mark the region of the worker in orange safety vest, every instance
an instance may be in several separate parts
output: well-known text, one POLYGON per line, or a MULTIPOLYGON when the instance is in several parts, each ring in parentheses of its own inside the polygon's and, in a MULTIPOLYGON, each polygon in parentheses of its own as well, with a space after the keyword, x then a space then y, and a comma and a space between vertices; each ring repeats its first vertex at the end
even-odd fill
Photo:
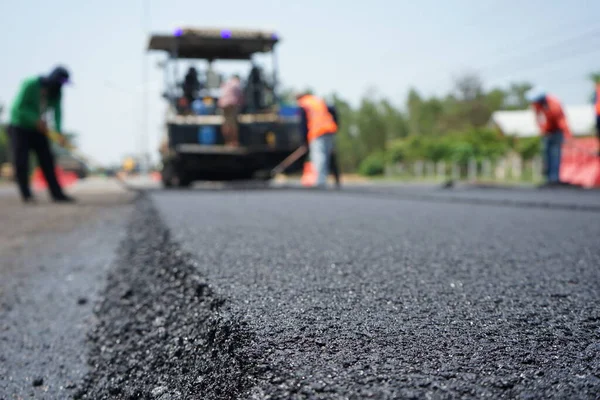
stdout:
POLYGON ((306 134, 309 150, 310 161, 314 165, 317 176, 315 187, 325 187, 329 173, 331 156, 334 150, 335 144, 335 137, 338 127, 333 115, 331 113, 327 104, 323 99, 308 93, 303 93, 296 96, 299 107, 303 110, 303 121, 301 124, 306 134))
POLYGON ((547 184, 552 185, 561 184, 560 179, 560 170, 562 147, 564 141, 571 138, 572 134, 570 129, 562 106, 560 102, 555 96, 548 94, 543 90, 538 88, 534 88, 527 93, 527 100, 531 103, 535 113, 537 122, 543 137, 543 151, 547 184))

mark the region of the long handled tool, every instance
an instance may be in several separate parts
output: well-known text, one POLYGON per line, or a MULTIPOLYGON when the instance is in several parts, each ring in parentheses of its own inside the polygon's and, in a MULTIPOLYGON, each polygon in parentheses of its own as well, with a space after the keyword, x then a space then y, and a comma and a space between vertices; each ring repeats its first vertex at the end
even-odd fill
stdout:
POLYGON ((271 176, 275 176, 280 173, 281 173, 291 166, 295 162, 307 153, 308 149, 306 145, 299 146, 300 147, 287 157, 279 164, 271 170, 271 176))
MULTIPOLYGON (((81 161, 89 165, 93 165, 97 168, 102 168, 101 164, 90 159, 90 157, 82 153, 75 148, 72 144, 65 140, 63 135, 53 130, 49 130, 46 135, 49 139, 70 152, 73 156, 77 158, 81 161)), ((130 189, 126 182, 124 182, 122 178, 117 175, 116 177, 117 181, 125 187, 125 188, 130 189)))
POLYGON ((71 153, 75 157, 79 159, 87 164, 93 165, 96 167, 102 167, 99 163, 92 161, 89 156, 85 155, 79 151, 70 143, 66 140, 60 139, 65 137, 59 133, 55 131, 49 130, 46 135, 49 139, 65 149, 71 153))

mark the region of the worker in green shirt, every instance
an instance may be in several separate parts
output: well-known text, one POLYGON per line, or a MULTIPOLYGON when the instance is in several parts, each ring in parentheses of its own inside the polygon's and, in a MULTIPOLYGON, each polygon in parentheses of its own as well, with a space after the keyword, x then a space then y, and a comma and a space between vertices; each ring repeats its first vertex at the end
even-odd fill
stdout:
POLYGON ((52 199, 56 202, 71 202, 75 200, 64 193, 57 179, 55 172, 55 163, 48 137, 48 127, 45 117, 49 109, 53 110, 55 131, 62 133, 61 119, 62 115, 61 105, 63 85, 69 81, 69 73, 66 68, 58 66, 48 76, 34 76, 24 80, 14 101, 10 113, 9 132, 11 139, 16 176, 22 199, 27 203, 34 201, 29 185, 29 153, 32 149, 36 154, 39 164, 46 179, 52 199))

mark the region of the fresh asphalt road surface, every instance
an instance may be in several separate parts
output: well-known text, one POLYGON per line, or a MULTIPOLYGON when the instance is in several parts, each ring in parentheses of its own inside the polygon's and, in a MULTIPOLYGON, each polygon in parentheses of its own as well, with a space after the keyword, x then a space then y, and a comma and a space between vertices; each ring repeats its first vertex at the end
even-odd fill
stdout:
POLYGON ((104 288, 95 308, 94 324, 90 324, 86 351, 88 367, 85 380, 76 382, 75 398, 96 399, 286 399, 509 398, 532 399, 560 398, 597 399, 600 386, 600 193, 589 191, 516 189, 510 190, 472 189, 440 190, 435 187, 367 185, 323 192, 288 187, 272 188, 233 187, 224 189, 149 190, 137 201, 115 261, 104 275, 104 288))
POLYGON ((347 189, 351 191, 380 193, 384 194, 393 194, 409 199, 418 200, 425 199, 432 201, 456 202, 463 204, 506 205, 560 208, 567 209, 587 209, 600 210, 600 194, 598 190, 588 190, 571 188, 559 189, 539 189, 535 187, 485 187, 473 185, 458 185, 453 189, 446 189, 434 184, 390 185, 364 185, 354 185, 347 189))
POLYGON ((93 334, 96 349, 91 360, 98 366, 86 384, 87 399, 149 395, 159 398, 357 398, 597 398, 600 388, 600 208, 599 192, 511 190, 491 192, 484 190, 440 191, 436 189, 370 185, 326 192, 293 189, 152 191, 139 204, 132 225, 131 249, 115 273, 113 286, 100 310, 101 326, 93 334), (127 363, 129 370, 115 367, 127 363))

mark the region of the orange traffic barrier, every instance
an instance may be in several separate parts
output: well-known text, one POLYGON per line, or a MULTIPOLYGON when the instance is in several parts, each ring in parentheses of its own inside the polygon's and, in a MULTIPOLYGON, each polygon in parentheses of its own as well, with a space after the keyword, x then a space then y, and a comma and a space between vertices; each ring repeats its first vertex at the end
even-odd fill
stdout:
POLYGON ((316 185, 317 180, 317 176, 316 171, 310 161, 308 161, 304 163, 303 173, 301 179, 301 184, 306 187, 311 187, 315 185, 316 185))
POLYGON ((571 140, 563 145, 561 163, 560 177, 561 181, 587 188, 600 187, 600 158, 598 155, 598 142, 596 138, 578 138, 571 140))
POLYGON ((158 172, 154 171, 156 172, 151 172, 150 176, 152 180, 156 182, 160 182, 162 179, 162 174, 159 172, 158 172))
MULTIPOLYGON (((57 166, 55 168, 55 173, 58 181, 60 185, 64 188, 70 187, 78 181, 77 175, 74 172, 64 171, 61 167, 57 166)), ((42 172, 40 167, 36 167, 32 175, 32 185, 35 190, 42 190, 47 188, 48 186, 47 182, 42 172)))

